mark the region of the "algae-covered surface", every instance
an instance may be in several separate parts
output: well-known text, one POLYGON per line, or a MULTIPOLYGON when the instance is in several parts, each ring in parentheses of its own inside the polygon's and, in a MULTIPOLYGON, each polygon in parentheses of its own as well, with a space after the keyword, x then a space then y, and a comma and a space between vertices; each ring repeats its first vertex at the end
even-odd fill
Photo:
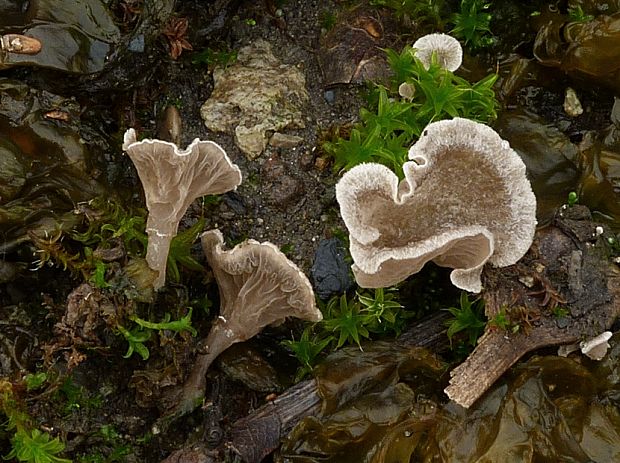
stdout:
MULTIPOLYGON (((21 34, 41 42, 39 53, 14 53, 3 40, 0 63, 0 454, 10 461, 38 461, 28 452, 41 447, 50 455, 76 462, 158 462, 196 444, 203 450, 181 461, 240 461, 229 436, 232 425, 297 382, 300 367, 287 341, 303 339, 305 324, 288 320, 229 350, 208 370, 205 397, 194 411, 172 422, 165 421, 192 366, 219 308, 218 288, 196 238, 201 232, 218 227, 230 247, 249 238, 273 243, 311 279, 317 293, 328 296, 351 288, 348 276, 331 273, 319 250, 324 244, 347 241, 333 187, 341 175, 324 144, 355 133, 351 126, 363 118, 371 81, 384 83, 390 74, 384 49, 400 50, 428 32, 451 32, 462 4, 488 4, 489 30, 461 39, 465 60, 456 75, 474 83, 495 72, 496 118, 489 123, 523 159, 536 199, 539 226, 550 224, 559 208, 576 200, 592 212, 592 243, 605 246, 611 268, 617 268, 620 209, 620 4, 614 1, 574 0, 563 2, 509 0, 420 2, 297 0, 238 1, 234 0, 42 0, 0 2, 0 35, 21 34), (132 161, 122 151, 123 133, 133 127, 141 138, 166 138, 184 148, 196 138, 217 142, 240 169, 244 180, 235 191, 194 200, 178 227, 187 233, 175 243, 165 288, 154 293, 152 271, 144 264, 146 201, 132 161), (413 4, 415 16, 389 6, 413 4)), ((445 338, 445 357, 419 348, 393 347, 394 336, 375 326, 372 332, 343 339, 354 347, 337 350, 314 370, 322 406, 311 416, 300 416, 298 426, 264 460, 268 462, 605 462, 620 461, 618 401, 618 342, 612 337, 610 351, 600 364, 575 354, 561 359, 551 350, 540 350, 517 364, 468 410, 456 405, 442 392, 461 352, 445 338)), ((447 273, 432 268, 401 287, 399 303, 417 315, 402 319, 401 332, 427 309, 457 304, 458 294, 450 289, 447 273)), ((328 255, 340 271, 351 263, 344 244, 328 255)), ((570 302, 557 295, 554 307, 562 323, 569 318, 570 302)), ((341 343, 335 327, 329 350, 341 343)), ((522 322, 501 329, 525 329, 522 322)))
POLYGON ((516 367, 491 389, 483 399, 467 410, 453 403, 445 403, 437 392, 442 370, 436 360, 419 351, 392 353, 388 362, 380 344, 363 354, 351 354, 357 361, 345 358, 346 354, 329 359, 319 373, 319 383, 326 401, 326 408, 321 418, 305 418, 286 440, 279 461, 382 462, 396 461, 431 462, 435 461, 466 462, 491 462, 616 461, 620 456, 618 441, 618 346, 616 342, 604 361, 600 363, 550 356, 535 356, 516 367), (346 397, 346 391, 359 387, 362 372, 377 379, 386 365, 395 365, 394 373, 379 380, 361 396, 342 405, 335 403, 346 397), (356 371, 356 375, 345 375, 342 371, 356 371))

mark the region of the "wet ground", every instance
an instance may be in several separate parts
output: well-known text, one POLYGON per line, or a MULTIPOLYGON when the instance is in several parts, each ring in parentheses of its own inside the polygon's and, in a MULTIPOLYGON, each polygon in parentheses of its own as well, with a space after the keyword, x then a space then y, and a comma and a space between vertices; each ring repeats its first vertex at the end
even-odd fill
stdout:
MULTIPOLYGON (((181 383, 195 356, 195 338, 167 332, 149 345, 152 354, 147 362, 135 355, 123 359, 128 344, 112 329, 110 319, 137 310, 142 318, 162 319, 167 311, 178 317, 188 305, 195 307, 194 326, 205 334, 215 313, 198 309, 204 295, 218 299, 211 274, 185 272, 181 283, 168 285, 154 303, 140 303, 90 287, 80 287, 84 276, 54 255, 39 269, 36 260, 45 261, 41 242, 52 255, 54 239, 77 245, 57 232, 85 226, 84 216, 72 212, 80 204, 98 196, 113 198, 126 209, 144 208, 143 192, 132 163, 121 151, 123 131, 133 126, 141 137, 158 137, 170 128, 165 109, 174 105, 182 118, 181 147, 198 138, 217 141, 242 171, 243 181, 237 189, 216 199, 194 201, 180 225, 183 231, 204 217, 204 229, 219 228, 230 245, 248 238, 273 242, 309 276, 320 241, 346 235, 335 198, 334 186, 338 178, 320 144, 336 130, 357 121, 365 84, 325 85, 319 58, 323 41, 336 19, 347 21, 357 13, 354 2, 306 1, 156 1, 118 0, 106 6, 112 23, 100 19, 85 35, 91 54, 34 66, 6 65, 0 72, 0 132, 3 138, 2 169, 15 174, 3 177, 0 217, 3 259, 0 274, 0 393, 10 382, 19 400, 15 408, 27 410, 36 426, 67 443, 63 455, 77 462, 160 461, 191 439, 211 442, 213 461, 234 461, 234 452, 224 446, 229 425, 266 401, 266 395, 290 387, 297 363, 280 342, 300 326, 293 324, 272 328, 237 350, 211 372, 206 405, 163 433, 154 428, 170 388, 181 383), (278 65, 294 68, 304 77, 308 98, 300 107, 302 123, 266 131, 299 137, 297 141, 272 142, 252 160, 238 147, 232 134, 207 129, 200 110, 214 90, 214 60, 206 62, 207 49, 224 59, 260 39, 269 44, 278 65), (26 393, 22 377, 35 371, 48 374, 45 384, 26 393), (259 365, 260 374, 235 371, 234 356, 259 365), (70 304, 69 294, 92 294, 95 302, 70 304), (6 152, 20 153, 28 162, 13 162, 6 152), (262 366, 264 361, 277 366, 273 372, 262 366), (109 315, 89 316, 93 308, 109 315)), ((620 119, 614 93, 620 91, 617 71, 569 57, 547 56, 557 49, 552 32, 544 55, 536 35, 546 22, 531 13, 538 12, 552 25, 565 23, 566 5, 555 6, 542 1, 527 6, 497 0, 492 30, 499 40, 491 49, 466 57, 463 76, 475 81, 496 70, 500 76, 496 88, 502 107, 495 127, 524 157, 539 203, 539 222, 546 223, 571 191, 579 191, 580 197, 609 228, 610 237, 619 229, 620 213, 618 204, 620 141, 616 125, 620 119), (585 112, 579 117, 566 114, 565 98, 568 85, 574 87, 585 112)), ((433 29, 427 23, 398 20, 391 12, 364 7, 364 12, 383 29, 365 28, 378 34, 379 46, 396 48, 433 29)), ((20 29, 27 3, 14 2, 2 26, 20 29)), ((576 1, 597 17, 617 3, 576 1)), ((0 428, 0 455, 10 453, 12 432, 0 428)), ((606 49, 617 39, 610 24, 603 24, 610 41, 593 45, 606 49)), ((531 367, 525 366, 512 375, 528 382, 531 367)), ((191 254, 205 264, 198 243, 191 254)), ((445 9, 455 12, 459 2, 448 1, 445 9)), ((570 371, 573 375, 590 378, 590 373, 570 371)), ((461 412, 447 409, 451 420, 461 412)))

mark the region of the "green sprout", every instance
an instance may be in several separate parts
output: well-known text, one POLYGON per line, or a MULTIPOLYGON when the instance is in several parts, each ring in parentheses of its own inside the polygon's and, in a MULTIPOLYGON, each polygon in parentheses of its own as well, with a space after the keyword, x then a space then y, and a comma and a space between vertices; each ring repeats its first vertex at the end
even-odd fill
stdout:
POLYGON ((192 308, 190 307, 187 314, 179 319, 170 321, 170 313, 165 315, 164 321, 160 322, 151 322, 140 318, 134 315, 131 319, 140 326, 147 329, 159 331, 167 330, 179 333, 187 330, 193 336, 197 336, 197 330, 191 326, 192 308))
MULTIPOLYGON (((56 455, 64 451, 65 445, 57 438, 52 438, 47 432, 43 432, 32 426, 32 419, 25 411, 24 407, 14 394, 12 384, 0 378, 0 412, 8 418, 2 425, 7 431, 14 431, 11 441, 11 451, 2 457, 5 460, 33 463, 71 463, 71 460, 62 458, 56 455)), ((41 379, 40 375, 35 382, 37 384, 41 379)))
POLYGON ((556 306, 551 309, 552 315, 556 318, 563 318, 569 315, 570 313, 569 309, 560 306, 556 306))
POLYGON ((193 65, 206 65, 212 67, 218 66, 224 68, 234 63, 237 59, 238 52, 234 50, 230 51, 226 50, 218 50, 211 48, 207 48, 199 52, 194 53, 191 60, 193 65))
POLYGON ((176 333, 187 331, 193 336, 197 335, 196 329, 191 325, 192 307, 190 307, 187 314, 178 320, 170 320, 171 316, 167 312, 162 322, 152 322, 140 318, 134 315, 130 319, 139 326, 129 330, 121 325, 117 325, 118 330, 129 344, 128 349, 123 358, 129 358, 135 352, 144 360, 148 360, 150 353, 148 348, 144 343, 150 339, 153 331, 172 331, 176 333))
POLYGON ((99 409, 102 405, 102 396, 99 394, 92 394, 83 386, 76 384, 71 377, 67 377, 60 387, 57 392, 59 398, 64 396, 64 409, 65 413, 70 414, 74 411, 82 409, 99 409))
POLYGON ((43 372, 39 372, 37 373, 27 374, 24 378, 24 382, 26 386, 27 391, 37 390, 46 382, 48 378, 47 373, 43 372))
POLYGON ((337 15, 333 12, 328 10, 326 11, 322 11, 319 16, 319 23, 322 29, 329 31, 336 25, 337 21, 337 15))
POLYGON ((570 191, 567 198, 567 205, 570 207, 572 207, 578 203, 578 194, 574 191, 570 191))
POLYGON ((615 236, 609 236, 606 241, 609 246, 610 246, 612 254, 615 255, 620 255, 620 240, 615 236))
POLYGON ((568 9, 569 18, 571 22, 585 22, 590 21, 594 19, 594 15, 586 14, 582 9, 581 5, 578 5, 568 9))
MULTIPOLYGON (((130 257, 144 257, 149 237, 145 233, 146 211, 138 210, 134 215, 112 200, 98 198, 78 206, 76 213, 83 216, 83 225, 67 233, 60 230, 48 237, 40 238, 31 233, 31 239, 38 249, 37 254, 39 258, 37 268, 49 263, 55 263, 75 274, 81 274, 84 279, 99 288, 110 288, 113 275, 109 270, 114 267, 100 257, 102 252, 116 249, 130 257), (70 250, 77 246, 81 248, 76 252, 70 250)), ((190 228, 176 235, 171 242, 167 263, 167 272, 171 281, 180 282, 180 266, 193 271, 201 271, 204 267, 191 256, 191 249, 199 234, 204 229, 205 219, 200 219, 190 228)))
POLYGON ((3 457, 6 461, 15 458, 19 462, 42 463, 70 463, 71 460, 61 458, 56 455, 64 450, 65 446, 58 438, 51 439, 50 434, 34 429, 27 431, 22 429, 17 431, 11 440, 12 448, 11 452, 3 457))
POLYGON ((360 122, 352 128, 347 139, 338 137, 334 140, 326 140, 322 145, 325 152, 334 157, 334 170, 347 170, 363 162, 376 162, 385 165, 394 171, 400 179, 404 177, 402 166, 406 160, 409 148, 420 136, 423 129, 431 122, 458 116, 484 123, 489 123, 497 117, 498 104, 492 87, 498 75, 492 74, 473 84, 443 68, 435 60, 427 70, 424 65, 415 55, 415 50, 407 45, 400 53, 390 49, 384 50, 393 73, 389 86, 375 85, 368 95, 369 106, 360 111, 360 122), (405 82, 412 90, 412 96, 408 98, 399 96, 398 87, 405 82))
POLYGON ((143 360, 148 360, 150 353, 148 349, 143 343, 150 339, 152 333, 150 331, 138 328, 132 330, 128 330, 121 325, 117 325, 117 328, 128 343, 128 350, 123 357, 128 358, 132 356, 135 351, 143 360))
POLYGON ((452 307, 445 309, 454 317, 445 322, 447 327, 447 335, 451 344, 455 334, 463 332, 467 341, 467 345, 471 347, 475 347, 478 338, 482 333, 486 324, 483 315, 484 301, 481 299, 471 302, 466 292, 461 292, 459 307, 452 307))
POLYGON ((397 294, 395 289, 376 288, 373 293, 368 292, 357 292, 355 298, 348 300, 346 294, 332 297, 326 304, 319 303, 325 319, 317 325, 322 328, 325 334, 318 339, 322 339, 328 336, 334 336, 335 344, 334 349, 338 349, 345 344, 357 344, 361 349, 360 340, 364 338, 369 339, 371 334, 382 335, 399 335, 408 319, 413 315, 404 309, 402 305, 396 300, 397 294))
POLYGON ((492 15, 488 12, 491 2, 486 0, 461 0, 460 7, 460 12, 453 14, 451 22, 455 25, 451 32, 458 38, 464 40, 465 44, 473 51, 482 48, 488 47, 494 43, 494 39, 491 35, 490 26, 492 15))
POLYGON ((204 229, 205 219, 201 218, 192 227, 174 236, 171 242, 167 263, 167 273, 173 281, 180 282, 180 277, 179 264, 187 269, 195 271, 200 271, 204 270, 203 266, 191 256, 191 248, 198 236, 204 229))
POLYGON ((503 307, 498 313, 493 316, 488 322, 488 326, 502 330, 509 330, 511 326, 511 321, 507 316, 506 312, 503 307))
POLYGON ((300 381, 303 377, 312 372, 319 356, 324 350, 334 339, 332 336, 322 337, 320 335, 312 334, 313 326, 309 326, 304 329, 299 340, 286 340, 281 343, 292 350, 297 359, 302 364, 298 370, 295 377, 296 382, 300 381))
POLYGON ((407 312, 401 304, 396 299, 397 295, 395 290, 380 288, 376 288, 372 294, 357 293, 357 297, 362 306, 362 311, 365 315, 365 323, 369 331, 373 333, 389 333, 400 334, 407 319, 414 315, 407 312))
POLYGON ((340 348, 346 343, 356 343, 361 350, 360 338, 364 338, 368 339, 370 336, 369 332, 364 322, 366 319, 364 314, 360 312, 360 305, 358 301, 349 302, 345 293, 339 298, 332 298, 325 307, 325 316, 322 324, 325 330, 336 334, 338 338, 336 349, 340 348))
POLYGON ((407 320, 415 314, 406 311, 397 300, 397 288, 378 288, 371 292, 370 290, 358 291, 353 299, 349 300, 346 294, 332 297, 326 304, 318 299, 318 304, 324 316, 323 321, 306 327, 298 340, 291 340, 283 341, 284 345, 291 349, 301 364, 296 376, 296 380, 300 380, 304 376, 312 371, 320 356, 329 346, 333 351, 347 344, 356 345, 361 349, 361 342, 363 338, 370 339, 372 335, 396 335, 400 334, 407 320))

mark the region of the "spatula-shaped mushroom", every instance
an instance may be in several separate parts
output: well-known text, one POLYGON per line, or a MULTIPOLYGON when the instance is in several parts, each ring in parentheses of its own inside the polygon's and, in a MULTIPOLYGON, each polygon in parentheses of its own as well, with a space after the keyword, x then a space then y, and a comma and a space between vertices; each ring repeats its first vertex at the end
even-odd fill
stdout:
POLYGON ((180 410, 187 411, 192 410, 203 395, 206 384, 206 371, 217 356, 233 344, 244 341, 256 335, 266 326, 283 322, 288 317, 294 317, 312 321, 321 321, 322 315, 315 304, 315 296, 309 280, 302 271, 271 243, 267 242, 260 243, 254 240, 247 240, 231 250, 223 250, 224 241, 220 230, 211 230, 204 233, 201 238, 204 252, 218 284, 220 299, 220 315, 214 322, 203 346, 206 352, 198 355, 191 373, 184 386, 180 403, 180 410))
POLYGON ((128 129, 124 136, 123 148, 131 158, 136 168, 145 192, 146 204, 149 213, 146 226, 148 241, 146 259, 150 267, 159 273, 154 285, 155 289, 161 288, 165 283, 166 266, 171 240, 177 233, 179 222, 189 206, 196 198, 211 194, 221 194, 234 189, 241 183, 242 178, 239 168, 231 162, 223 149, 215 142, 196 139, 184 150, 179 149, 175 144, 157 139, 147 139, 137 142, 135 129, 128 129))

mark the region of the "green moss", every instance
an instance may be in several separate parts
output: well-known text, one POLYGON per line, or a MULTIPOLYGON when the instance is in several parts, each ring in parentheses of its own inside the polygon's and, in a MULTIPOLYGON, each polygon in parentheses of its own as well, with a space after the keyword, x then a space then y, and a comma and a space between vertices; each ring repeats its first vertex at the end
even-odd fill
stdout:
POLYGON ((415 55, 415 50, 408 45, 399 53, 390 49, 385 50, 393 75, 388 86, 374 84, 368 95, 368 106, 360 111, 360 122, 352 128, 347 138, 340 137, 323 142, 323 150, 334 157, 334 169, 338 171, 349 169, 363 162, 375 162, 385 165, 394 171, 399 177, 403 178, 402 164, 406 162, 409 148, 420 136, 422 131, 429 123, 446 118, 463 117, 487 124, 496 118, 499 104, 495 98, 493 87, 498 75, 492 74, 473 84, 434 63, 427 70, 415 55), (404 83, 410 87, 411 97, 399 96, 399 86, 404 83))

